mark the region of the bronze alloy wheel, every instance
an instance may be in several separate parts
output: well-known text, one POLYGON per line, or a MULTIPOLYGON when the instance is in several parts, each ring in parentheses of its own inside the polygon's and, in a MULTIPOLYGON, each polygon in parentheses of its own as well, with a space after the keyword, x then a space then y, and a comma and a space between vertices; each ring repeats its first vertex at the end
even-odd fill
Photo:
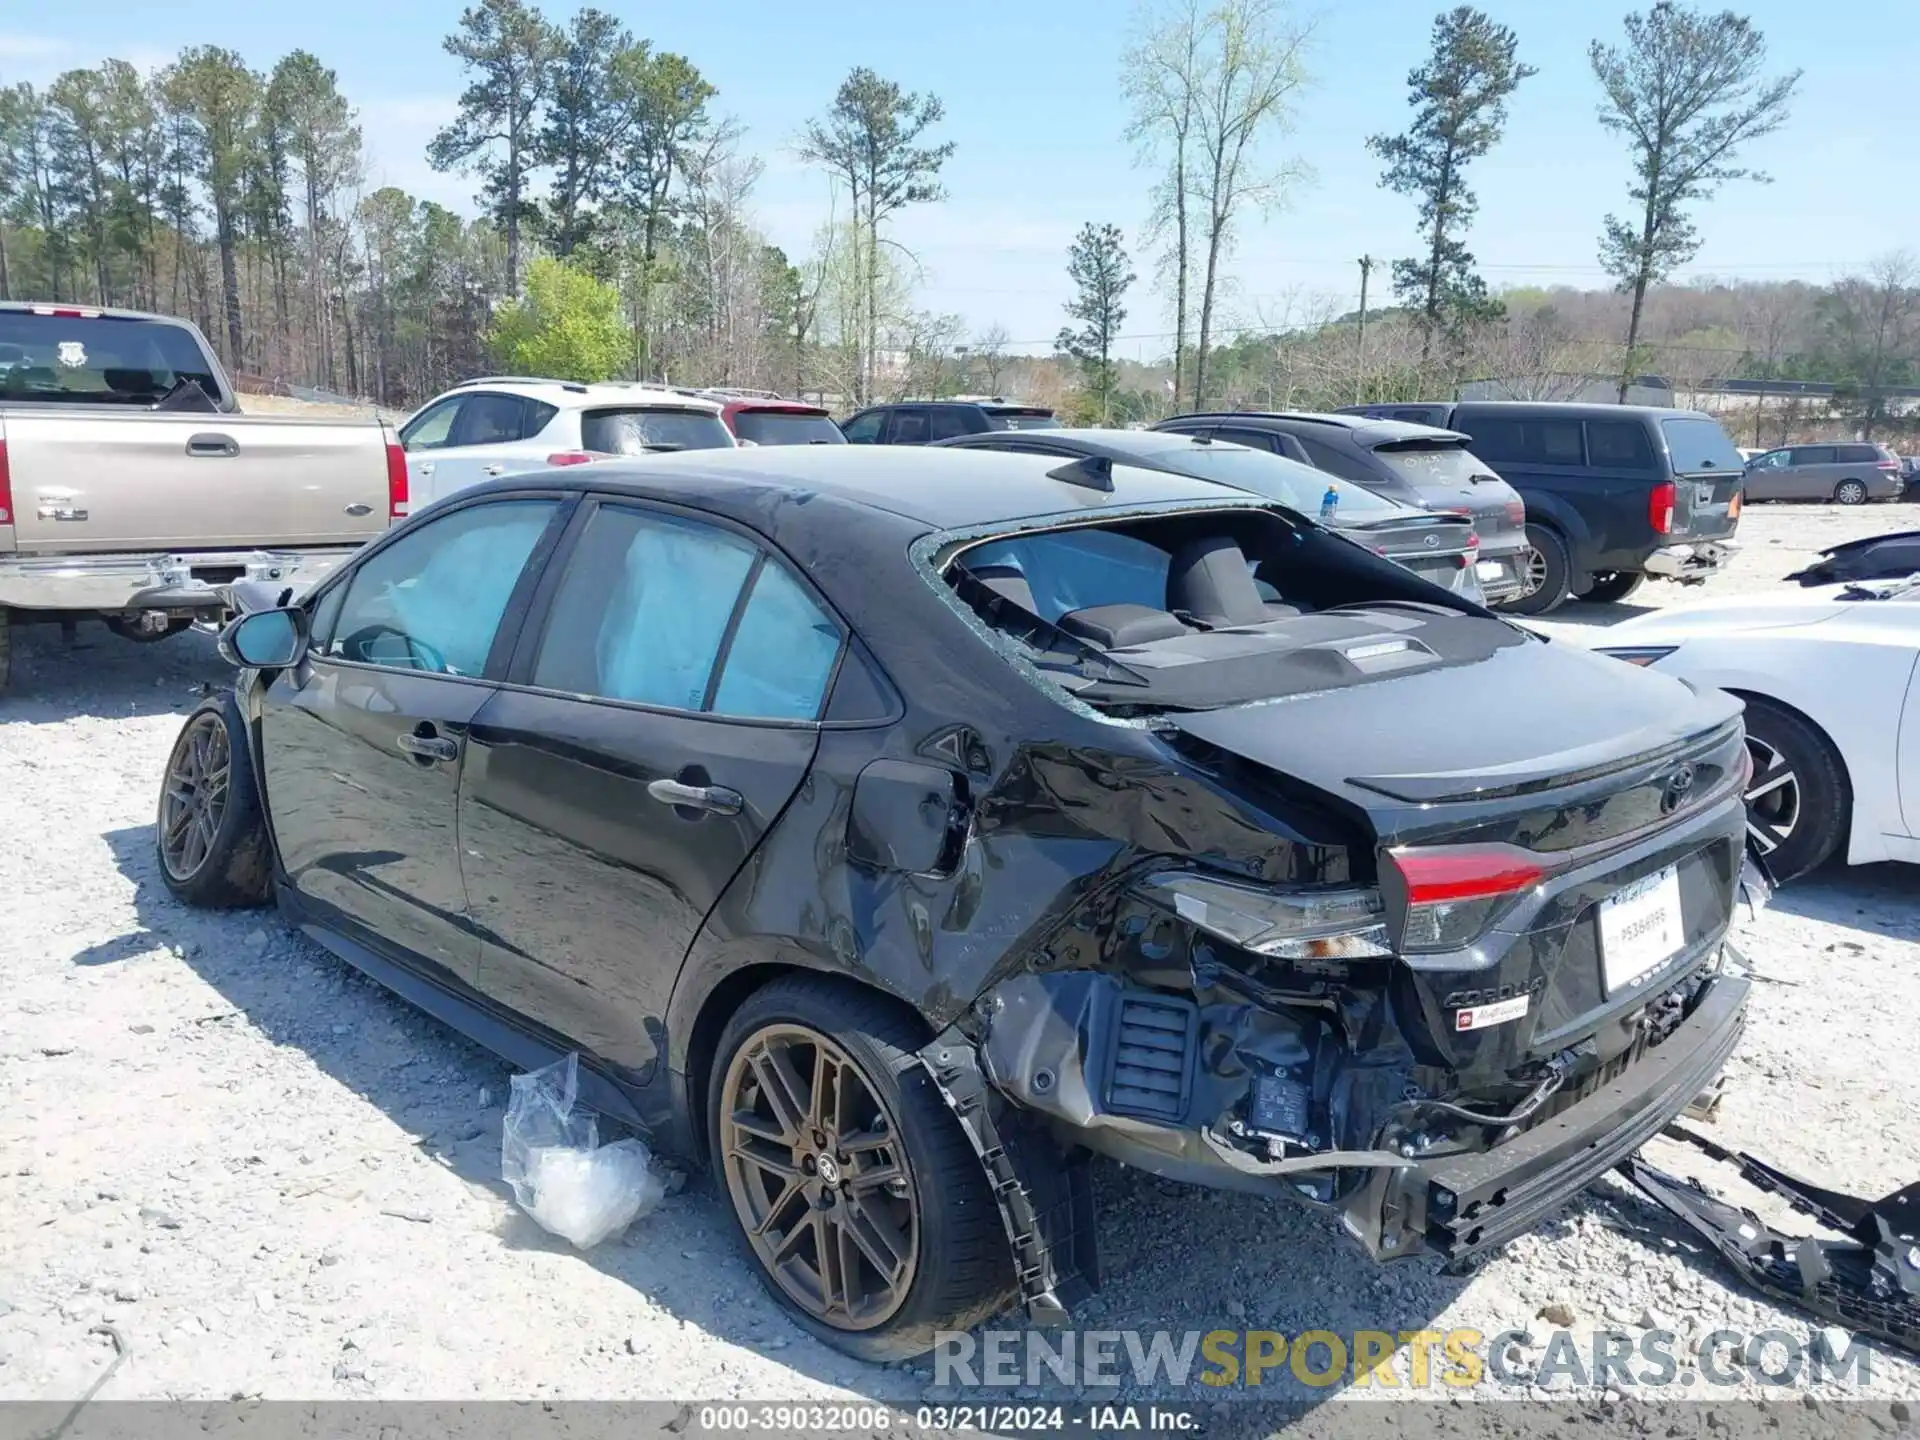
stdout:
POLYGON ((231 768, 231 751, 226 728, 218 712, 205 711, 195 716, 175 746, 166 778, 160 816, 160 846, 163 863, 173 879, 184 882, 193 878, 207 862, 228 804, 231 768))
POLYGON ((783 1021, 758 1029, 739 1047, 724 1079, 719 1126, 726 1188, 758 1259, 783 1292, 809 1316, 838 1330, 867 1330, 885 1324, 906 1301, 919 1264, 921 1215, 898 1124, 858 1066, 839 1045, 808 1026, 783 1021))

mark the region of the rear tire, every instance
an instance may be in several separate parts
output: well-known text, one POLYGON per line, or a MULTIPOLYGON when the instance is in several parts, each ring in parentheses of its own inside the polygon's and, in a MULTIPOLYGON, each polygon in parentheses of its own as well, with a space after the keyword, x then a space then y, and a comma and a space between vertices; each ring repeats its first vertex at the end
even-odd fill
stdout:
POLYGON ((1861 505, 1867 503, 1870 497, 1868 489, 1864 482, 1856 479, 1848 479, 1840 482, 1834 493, 1835 502, 1842 505, 1861 505))
POLYGON ((1840 847, 1850 821, 1849 788, 1839 755, 1823 732, 1795 711, 1758 697, 1745 697, 1748 744, 1755 768, 1745 796, 1748 812, 1748 836, 1775 879, 1783 882, 1817 869, 1840 847))
POLYGON ((156 820, 156 849, 162 881, 176 898, 195 908, 226 909, 263 905, 271 896, 271 850, 256 785, 245 725, 236 697, 229 691, 206 699, 189 715, 168 758, 156 820))
POLYGON ((1528 577, 1532 587, 1524 594, 1501 604, 1499 608, 1505 612, 1529 616, 1543 615, 1559 607, 1570 596, 1570 559, 1565 541, 1556 531, 1540 524, 1527 524, 1526 534, 1531 549, 1528 564, 1528 577))
POLYGON ((1005 1306, 1013 1288, 1011 1262, 997 1208, 978 1157, 915 1053, 926 1037, 923 1023, 906 1007, 844 980, 806 974, 778 979, 748 997, 728 1022, 718 1044, 708 1085, 708 1137, 714 1182, 726 1198, 740 1244, 764 1287, 796 1323, 841 1352, 878 1364, 908 1359, 932 1349, 938 1331, 967 1329, 1005 1306), (873 1257, 902 1255, 888 1277, 873 1257), (880 1185, 868 1184, 883 1171, 895 1177, 880 1185))
POLYGON ((1637 591, 1644 582, 1644 575, 1637 572, 1598 572, 1592 587, 1578 598, 1593 603, 1617 603, 1626 599, 1637 591))

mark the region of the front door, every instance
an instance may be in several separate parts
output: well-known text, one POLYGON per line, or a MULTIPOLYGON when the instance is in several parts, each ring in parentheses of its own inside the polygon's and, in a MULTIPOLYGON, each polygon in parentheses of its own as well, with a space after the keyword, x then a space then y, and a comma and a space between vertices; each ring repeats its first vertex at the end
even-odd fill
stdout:
POLYGON ((460 878, 455 829, 458 786, 470 725, 492 693, 488 665, 508 604, 561 502, 549 499, 515 499, 470 506, 437 517, 374 551, 316 598, 311 652, 302 665, 277 677, 264 695, 262 746, 267 798, 286 871, 300 900, 320 922, 378 948, 472 985, 479 961, 460 878))
POLYGON ((841 630, 796 576, 748 537, 677 513, 624 503, 598 507, 551 568, 505 684, 473 721, 458 820, 466 891, 481 942, 480 985, 490 996, 644 1084, 658 1061, 660 1026, 678 969, 704 920, 808 774, 817 742, 816 720, 841 644, 841 630))

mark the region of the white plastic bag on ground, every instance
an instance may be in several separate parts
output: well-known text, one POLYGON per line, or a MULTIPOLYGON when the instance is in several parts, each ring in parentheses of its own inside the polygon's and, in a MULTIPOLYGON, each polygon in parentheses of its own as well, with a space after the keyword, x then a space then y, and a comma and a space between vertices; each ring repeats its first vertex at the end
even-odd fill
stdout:
POLYGON ((503 1127, 502 1176, 512 1189, 517 1204, 546 1230, 585 1250, 616 1234, 657 1205, 666 1192, 666 1183, 650 1171, 650 1151, 640 1140, 628 1138, 600 1147, 595 1116, 577 1106, 578 1056, 571 1053, 560 1062, 511 1078, 511 1096, 503 1127))

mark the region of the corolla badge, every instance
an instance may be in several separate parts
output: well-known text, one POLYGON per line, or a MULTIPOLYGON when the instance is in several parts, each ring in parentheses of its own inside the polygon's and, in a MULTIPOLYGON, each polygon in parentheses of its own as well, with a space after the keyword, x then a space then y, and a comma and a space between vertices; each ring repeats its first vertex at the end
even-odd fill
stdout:
POLYGON ((1667 779, 1661 799, 1661 813, 1670 815, 1688 802, 1696 779, 1695 767, 1691 763, 1681 765, 1667 779))

